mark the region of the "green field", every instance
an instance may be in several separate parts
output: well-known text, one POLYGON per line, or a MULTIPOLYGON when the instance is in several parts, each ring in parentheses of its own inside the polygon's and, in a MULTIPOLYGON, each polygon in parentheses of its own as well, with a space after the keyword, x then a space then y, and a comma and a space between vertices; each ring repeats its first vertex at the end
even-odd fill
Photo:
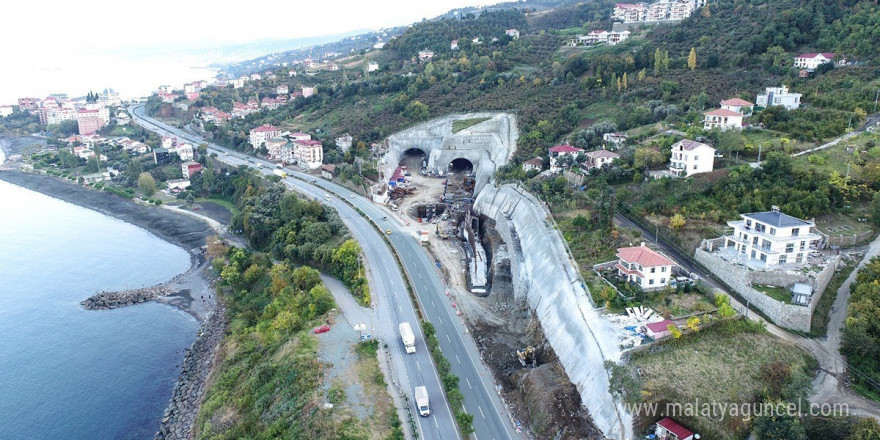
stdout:
POLYGON ((452 124, 452 132, 455 133, 485 121, 490 118, 472 118, 470 119, 466 119, 454 120, 452 124))

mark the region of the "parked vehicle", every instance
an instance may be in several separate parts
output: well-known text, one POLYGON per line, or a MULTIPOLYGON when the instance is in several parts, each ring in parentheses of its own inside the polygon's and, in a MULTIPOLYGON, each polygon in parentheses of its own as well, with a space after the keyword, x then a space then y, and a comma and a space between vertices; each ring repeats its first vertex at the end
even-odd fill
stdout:
POLYGON ((280 169, 277 169, 273 170, 274 174, 282 178, 284 178, 288 177, 286 173, 280 169))

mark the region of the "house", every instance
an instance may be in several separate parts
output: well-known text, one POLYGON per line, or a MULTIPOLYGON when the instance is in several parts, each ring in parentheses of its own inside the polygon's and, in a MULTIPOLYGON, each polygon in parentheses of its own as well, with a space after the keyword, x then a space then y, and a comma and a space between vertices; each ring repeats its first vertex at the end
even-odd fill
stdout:
POLYGON ((260 148, 267 140, 274 139, 280 136, 281 133, 279 128, 268 124, 265 124, 250 130, 249 135, 249 142, 254 149, 260 148))
POLYGON ((656 340, 665 337, 670 336, 669 326, 671 325, 677 328, 677 326, 674 321, 668 320, 664 320, 657 322, 649 323, 645 325, 645 334, 650 337, 656 340))
POLYGON ((340 136, 335 139, 335 145, 340 148, 343 152, 347 152, 351 147, 353 142, 353 137, 347 133, 341 136, 340 136))
POLYGON ((556 173, 561 172, 562 169, 568 167, 564 162, 574 163, 578 155, 582 153, 585 150, 569 145, 559 145, 549 149, 550 163, 550 168, 551 172, 556 173), (570 159, 566 159, 566 156, 570 156, 570 159))
POLYGON ((261 75, 257 73, 254 73, 250 75, 250 80, 255 81, 261 80, 262 78, 262 76, 261 75))
POLYGON ((330 180, 336 175, 336 166, 331 164, 321 165, 321 174, 323 178, 330 180))
POLYGON ((606 165, 610 165, 616 160, 620 158, 620 154, 603 149, 585 153, 586 161, 583 163, 583 167, 587 170, 596 168, 600 168, 606 165))
POLYGON ((622 21, 626 23, 633 22, 644 21, 647 13, 647 5, 644 3, 628 4, 630 3, 619 3, 614 6, 611 18, 616 21, 622 21))
POLYGON ((282 84, 277 86, 276 87, 276 95, 285 95, 289 94, 289 86, 286 84, 282 84))
POLYGON ((748 116, 752 114, 752 111, 755 104, 743 99, 737 98, 730 99, 724 100, 720 102, 721 109, 729 110, 743 114, 744 116, 748 116))
POLYGON ((309 87, 303 86, 301 90, 302 92, 302 97, 304 98, 308 98, 316 94, 317 92, 317 88, 313 87, 309 87))
POLYGON ((741 220, 727 222, 728 226, 732 228, 732 232, 724 237, 724 248, 732 247, 736 255, 744 257, 765 268, 786 264, 800 265, 806 262, 806 257, 811 248, 816 249, 823 237, 814 231, 815 225, 814 221, 808 221, 796 218, 780 212, 778 207, 773 206, 771 211, 744 214, 740 214, 741 220))
POLYGON ((618 275, 646 290, 667 287, 672 276, 672 268, 675 264, 673 261, 645 246, 644 241, 640 246, 623 248, 617 248, 618 261, 615 265, 618 275))
POLYGON ((434 57, 434 52, 426 49, 418 52, 418 57, 419 61, 425 61, 430 59, 434 57))
POLYGON ((695 438, 695 434, 685 428, 667 416, 658 422, 655 432, 656 437, 660 440, 692 440, 695 438))
POLYGON ((301 141, 312 140, 311 135, 301 132, 296 132, 288 135, 287 136, 293 141, 301 141))
POLYGON ((373 72, 379 70, 379 66, 378 62, 369 61, 367 65, 367 71, 368 73, 373 72))
POLYGON ((704 130, 710 130, 714 128, 720 128, 721 130, 736 129, 742 129, 744 115, 738 112, 724 109, 717 109, 704 113, 704 130))
POLYGON ((813 70, 807 69, 800 69, 798 73, 798 77, 801 78, 808 78, 813 72, 813 70))
POLYGON ((613 31, 608 33, 608 37, 607 44, 611 46, 615 45, 627 39, 630 35, 630 31, 624 30, 619 32, 613 31))
POLYGON ((18 98, 18 106, 21 111, 34 111, 38 109, 40 104, 39 99, 35 98, 18 98))
POLYGON ((375 49, 380 50, 384 48, 386 44, 385 42, 378 42, 373 45, 373 49, 375 49))
POLYGON ((286 100, 266 97, 261 100, 261 108, 272 110, 276 109, 286 102, 286 100))
POLYGON ((709 172, 713 171, 714 163, 715 149, 706 144, 686 139, 684 139, 672 145, 669 169, 671 174, 682 177, 688 177, 695 174, 709 172))
POLYGON ((192 145, 188 143, 182 143, 174 146, 170 148, 169 147, 167 152, 177 154, 181 161, 188 161, 194 159, 194 149, 192 145))
POLYGON ((543 161, 541 157, 536 157, 523 162, 522 167, 523 171, 526 172, 533 170, 541 171, 543 165, 543 161))
POLYGON ((406 168, 405 166, 398 166, 393 173, 388 182, 389 187, 393 188, 404 185, 406 182, 405 176, 406 168))
POLYGON ((603 141, 611 143, 618 145, 626 141, 628 137, 625 133, 617 132, 612 133, 607 133, 603 134, 603 141))
POLYGON ((283 137, 279 137, 277 138, 267 140, 264 144, 267 151, 267 155, 269 159, 274 161, 282 159, 282 149, 289 141, 283 137))
POLYGON ((459 48, 459 44, 458 40, 452 40, 450 44, 450 50, 458 50, 459 48))
POLYGON ((248 82, 249 78, 245 77, 239 77, 241 78, 234 79, 232 80, 233 88, 236 89, 242 88, 248 82))
POLYGON ((157 164, 165 164, 170 162, 170 154, 167 149, 163 148, 157 148, 153 150, 154 162, 157 164))
POLYGON ((756 106, 763 108, 770 106, 782 106, 790 110, 799 108, 800 100, 802 95, 798 93, 790 93, 788 87, 783 85, 782 87, 772 87, 766 88, 765 92, 757 95, 756 102, 756 106))
POLYGON ((182 174, 184 178, 189 179, 195 174, 196 174, 202 170, 202 166, 200 163, 192 161, 186 161, 181 164, 181 168, 182 174))
POLYGON ((506 29, 505 34, 509 36, 513 39, 515 40, 519 39, 520 35, 520 31, 516 29, 506 29))
POLYGON ((797 68, 811 69, 815 69, 820 65, 827 63, 833 62, 836 53, 808 53, 799 55, 794 58, 793 66, 797 68))
POLYGON ((174 146, 177 142, 176 138, 175 138, 171 136, 162 136, 160 146, 163 148, 168 149, 174 146))

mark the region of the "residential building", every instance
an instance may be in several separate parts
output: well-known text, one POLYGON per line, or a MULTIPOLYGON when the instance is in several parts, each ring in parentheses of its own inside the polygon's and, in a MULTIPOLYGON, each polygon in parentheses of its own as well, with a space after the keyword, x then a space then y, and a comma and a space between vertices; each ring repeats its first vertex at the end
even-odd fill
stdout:
POLYGON ((378 62, 369 61, 367 65, 367 72, 373 72, 379 70, 379 66, 378 62))
POLYGON ((657 422, 655 433, 656 438, 660 439, 675 440, 693 440, 695 437, 694 433, 686 429, 669 417, 666 417, 657 422))
POLYGON ((267 155, 270 160, 282 160, 282 149, 289 141, 283 137, 280 137, 272 139, 266 140, 264 144, 267 151, 267 155))
POLYGON ((247 77, 239 77, 241 78, 233 79, 232 81, 233 87, 234 89, 243 88, 246 83, 248 82, 249 78, 247 77))
POLYGON ((266 97, 261 100, 261 108, 272 110, 276 109, 287 101, 284 99, 279 99, 266 97))
POLYGON ((163 148, 157 148, 153 150, 154 162, 157 164, 165 164, 170 162, 170 154, 168 150, 163 148))
POLYGON ((597 150, 585 153, 586 160, 582 165, 584 169, 588 170, 596 168, 600 168, 606 165, 610 165, 616 160, 620 158, 620 154, 603 149, 597 150))
POLYGON ((704 130, 710 130, 714 128, 720 128, 721 130, 736 129, 742 129, 744 115, 738 112, 724 109, 717 109, 704 113, 704 130))
POLYGON ((168 149, 172 147, 177 143, 177 139, 171 136, 163 136, 160 142, 160 146, 163 148, 168 149))
POLYGON ((765 92, 757 95, 756 102, 756 106, 763 108, 770 106, 782 106, 790 110, 799 108, 802 94, 798 93, 790 93, 788 87, 784 85, 781 87, 770 87, 766 88, 765 92))
POLYGON ((93 134, 105 126, 106 126, 109 121, 109 113, 105 108, 103 113, 99 110, 80 110, 76 113, 76 117, 78 128, 80 135, 88 135, 93 134))
POLYGON ((61 123, 68 120, 77 120, 77 111, 72 107, 61 107, 53 101, 51 105, 44 105, 38 109, 40 122, 47 125, 53 125, 61 123))
POLYGON ((353 142, 353 137, 347 133, 343 135, 336 138, 335 141, 336 146, 340 148, 343 152, 347 152, 351 147, 353 142))
POLYGON ((188 161, 194 159, 194 149, 192 145, 188 143, 179 143, 181 144, 176 144, 172 147, 167 149, 169 153, 177 154, 181 161, 188 161))
POLYGON ((322 165, 321 168, 321 174, 323 178, 330 180, 336 175, 336 166, 331 164, 326 164, 328 165, 322 165))
POLYGON ((426 49, 418 52, 418 57, 419 61, 425 61, 430 59, 434 57, 434 52, 426 49))
POLYGON ((36 111, 40 105, 40 101, 36 98, 18 98, 18 104, 19 110, 24 111, 36 111))
POLYGON ((167 179, 168 190, 172 192, 179 192, 184 190, 188 188, 192 183, 187 179, 167 179))
POLYGON ((630 32, 625 30, 619 32, 613 31, 595 30, 585 35, 579 35, 574 38, 570 39, 567 45, 571 47, 580 46, 609 45, 615 45, 629 38, 630 32))
POLYGON ((118 92, 111 88, 107 88, 100 92, 98 101, 100 105, 107 107, 108 106, 121 106, 122 101, 118 92))
POLYGON ((721 101, 720 104, 722 109, 728 110, 740 113, 744 115, 744 116, 748 116, 752 114, 752 111, 755 104, 743 99, 738 98, 734 98, 721 101))
POLYGON ((301 132, 296 132, 288 135, 289 138, 293 141, 301 141, 312 140, 311 135, 301 132))
POLYGON ((715 149, 706 144, 686 139, 684 139, 672 145, 669 169, 671 174, 682 177, 688 177, 695 174, 709 172, 713 171, 714 163, 715 149))
POLYGON ((237 102, 233 103, 233 107, 232 114, 233 117, 242 118, 248 115, 259 111, 259 104, 254 100, 249 100, 246 104, 237 102))
POLYGON ((10 116, 13 112, 13 106, 9 105, 4 105, 0 106, 0 117, 10 116))
POLYGON ((513 39, 515 40, 519 39, 520 35, 520 31, 516 29, 506 29, 505 34, 509 36, 513 39))
POLYGON ((541 171, 543 165, 543 161, 541 157, 536 157, 523 162, 522 167, 523 171, 527 172, 534 170, 541 171))
POLYGON ((309 169, 315 169, 320 167, 323 162, 323 147, 320 141, 312 140, 304 140, 300 141, 292 141, 293 146, 294 162, 303 167, 309 169))
POLYGON ((279 95, 285 95, 289 94, 289 86, 286 84, 283 84, 276 86, 276 94, 279 95))
POLYGON ((728 226, 733 228, 730 234, 724 236, 724 248, 732 247, 738 256, 742 256, 765 268, 786 264, 800 265, 806 262, 806 257, 812 248, 817 247, 823 237, 814 231, 815 225, 813 221, 802 220, 780 212, 778 207, 774 206, 770 211, 744 214, 740 214, 741 220, 727 222, 728 226))
POLYGON ((568 166, 564 162, 570 161, 574 163, 578 155, 584 152, 584 150, 570 145, 559 145, 549 149, 550 163, 550 168, 551 172, 556 173, 560 172, 568 166), (566 159, 566 156, 570 156, 570 159, 566 159))
POLYGON ((625 133, 617 132, 612 133, 607 133, 603 134, 603 141, 611 143, 618 145, 626 141, 628 137, 625 133))
POLYGON ((254 149, 259 149, 267 140, 277 138, 279 137, 281 133, 280 129, 271 125, 265 124, 250 130, 249 135, 249 142, 254 149))
POLYGON ((175 93, 167 93, 161 92, 157 94, 159 95, 158 96, 163 103, 173 103, 178 97, 179 96, 175 93))
POLYGON ((835 55, 835 53, 826 52, 828 53, 808 53, 799 55, 794 58, 793 66, 797 68, 814 69, 823 64, 833 62, 835 55))
POLYGON ((608 33, 608 39, 607 44, 611 46, 615 45, 629 38, 631 32, 627 30, 616 32, 618 31, 612 31, 608 33))
POLYGON ((640 246, 621 248, 617 249, 618 262, 613 266, 618 270, 618 275, 646 290, 664 288, 668 285, 672 277, 672 269, 675 264, 672 260, 650 249, 643 242, 640 246))
POLYGON ((611 18, 616 21, 631 22, 645 21, 647 10, 647 5, 644 3, 628 4, 630 3, 619 3, 614 6, 611 18))
POLYGON ((173 87, 169 85, 165 84, 167 85, 160 85, 157 90, 157 94, 161 94, 164 93, 168 94, 173 92, 173 87))
POLYGON ((314 87, 307 87, 303 86, 301 90, 302 90, 302 97, 304 98, 308 98, 316 94, 318 90, 314 87))
POLYGON ((257 81, 262 79, 262 77, 261 75, 257 73, 254 73, 250 75, 250 80, 253 81, 257 81))
POLYGON ((189 179, 195 174, 196 174, 202 170, 202 166, 200 163, 192 161, 188 161, 181 163, 181 168, 182 174, 184 178, 189 179))
POLYGON ((691 16, 696 9, 706 5, 706 0, 661 0, 652 4, 640 3, 631 4, 627 3, 620 3, 615 6, 612 12, 612 20, 617 21, 622 21, 626 23, 649 21, 671 21, 682 20, 691 16))
POLYGON ((453 50, 458 50, 459 48, 459 41, 457 40, 452 40, 450 44, 450 49, 453 50))
POLYGON ((373 45, 374 50, 375 49, 380 50, 384 48, 386 44, 385 42, 378 42, 373 45))

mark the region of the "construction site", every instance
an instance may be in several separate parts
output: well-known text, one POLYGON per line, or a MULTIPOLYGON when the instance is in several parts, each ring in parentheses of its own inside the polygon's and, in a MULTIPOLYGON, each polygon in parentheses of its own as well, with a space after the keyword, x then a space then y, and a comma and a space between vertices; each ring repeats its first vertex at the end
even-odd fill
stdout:
MULTIPOLYGON (((441 167, 431 167, 427 149, 415 142, 408 142, 404 150, 386 164, 393 185, 389 185, 390 204, 414 235, 421 238, 427 252, 438 264, 438 269, 479 348, 483 358, 494 374, 505 401, 510 407, 518 425, 536 438, 580 439, 587 438, 604 438, 603 430, 595 425, 588 409, 594 405, 582 401, 583 391, 573 384, 545 334, 541 322, 522 289, 522 274, 514 275, 513 270, 523 251, 518 239, 509 244, 497 229, 495 220, 478 212, 475 205, 479 190, 491 181, 479 182, 480 172, 469 159, 454 158, 441 167)), ((607 395, 607 385, 601 392, 607 395)))

